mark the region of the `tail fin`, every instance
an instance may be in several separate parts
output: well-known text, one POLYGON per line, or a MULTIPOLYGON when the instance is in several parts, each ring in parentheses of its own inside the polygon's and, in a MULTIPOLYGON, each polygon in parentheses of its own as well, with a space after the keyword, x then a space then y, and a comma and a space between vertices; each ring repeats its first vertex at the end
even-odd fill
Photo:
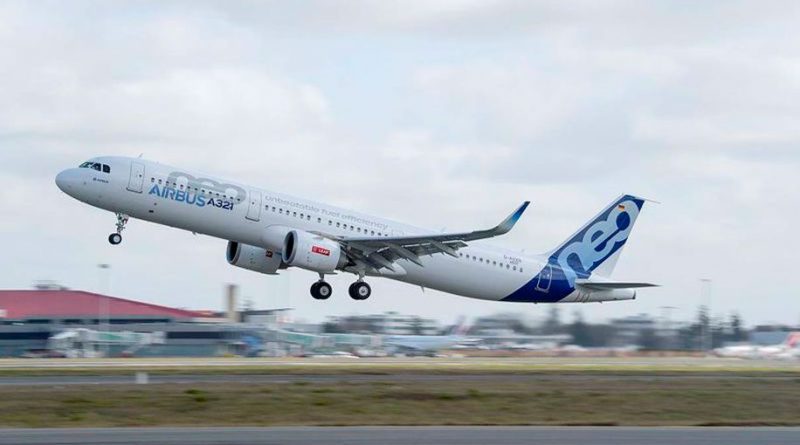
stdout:
POLYGON ((644 203, 644 199, 629 195, 623 195, 614 201, 574 234, 549 254, 549 263, 560 266, 571 285, 575 286, 575 280, 588 278, 592 273, 604 276, 610 275, 613 270, 641 209, 644 203))
POLYGON ((446 333, 446 335, 461 336, 465 335, 469 331, 469 326, 466 321, 466 316, 460 316, 454 325, 450 327, 446 333))
POLYGON ((800 343, 800 332, 791 332, 787 337, 784 343, 785 346, 790 349, 797 348, 800 343))

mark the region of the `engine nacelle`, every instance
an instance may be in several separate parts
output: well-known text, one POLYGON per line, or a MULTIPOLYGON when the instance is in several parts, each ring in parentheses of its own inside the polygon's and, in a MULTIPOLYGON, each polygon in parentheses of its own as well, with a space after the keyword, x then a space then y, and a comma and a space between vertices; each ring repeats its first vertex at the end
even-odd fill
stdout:
POLYGON ((285 240, 288 233, 293 230, 292 228, 280 225, 271 225, 264 230, 261 235, 261 243, 258 243, 271 251, 278 252, 282 252, 285 240))
POLYGON ((337 267, 345 266, 346 258, 341 253, 340 245, 332 240, 300 230, 292 230, 286 235, 282 252, 282 261, 288 265, 322 273, 329 273, 335 271, 337 267))
POLYGON ((226 251, 226 258, 229 264, 246 269, 265 274, 276 274, 282 263, 281 255, 276 252, 259 247, 239 243, 229 240, 226 251))

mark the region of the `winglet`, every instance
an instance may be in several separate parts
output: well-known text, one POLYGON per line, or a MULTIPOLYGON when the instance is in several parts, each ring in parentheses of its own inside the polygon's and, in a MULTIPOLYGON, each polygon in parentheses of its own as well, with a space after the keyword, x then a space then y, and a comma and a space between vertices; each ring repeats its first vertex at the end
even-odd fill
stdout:
POLYGON ((494 229, 493 231, 498 235, 504 234, 510 231, 520 218, 530 203, 530 201, 526 201, 494 229))

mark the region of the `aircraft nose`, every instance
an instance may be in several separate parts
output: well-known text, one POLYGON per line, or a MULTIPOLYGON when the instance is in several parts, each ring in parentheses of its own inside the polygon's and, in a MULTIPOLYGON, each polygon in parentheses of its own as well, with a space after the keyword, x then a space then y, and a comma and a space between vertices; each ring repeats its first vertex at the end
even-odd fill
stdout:
POLYGON ((77 179, 76 175, 72 168, 61 172, 56 176, 55 180, 57 187, 64 192, 69 194, 70 190, 75 186, 77 179))

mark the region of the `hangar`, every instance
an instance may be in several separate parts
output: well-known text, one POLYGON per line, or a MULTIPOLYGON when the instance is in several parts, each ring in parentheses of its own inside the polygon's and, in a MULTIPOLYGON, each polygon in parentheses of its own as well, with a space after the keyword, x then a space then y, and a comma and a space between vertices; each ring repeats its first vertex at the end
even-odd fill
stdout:
MULTIPOLYGON (((31 290, 0 290, 0 357, 11 357, 44 355, 48 349, 48 341, 56 335, 78 330, 95 332, 122 333, 163 333, 163 342, 139 348, 134 353, 138 356, 212 356, 233 353, 243 353, 242 349, 253 343, 252 335, 257 335, 241 325, 228 323, 226 319, 205 311, 194 311, 164 306, 90 292, 60 288, 40 288, 31 290)), ((130 350, 128 346, 110 341, 95 345, 98 355, 124 355, 130 350)))

